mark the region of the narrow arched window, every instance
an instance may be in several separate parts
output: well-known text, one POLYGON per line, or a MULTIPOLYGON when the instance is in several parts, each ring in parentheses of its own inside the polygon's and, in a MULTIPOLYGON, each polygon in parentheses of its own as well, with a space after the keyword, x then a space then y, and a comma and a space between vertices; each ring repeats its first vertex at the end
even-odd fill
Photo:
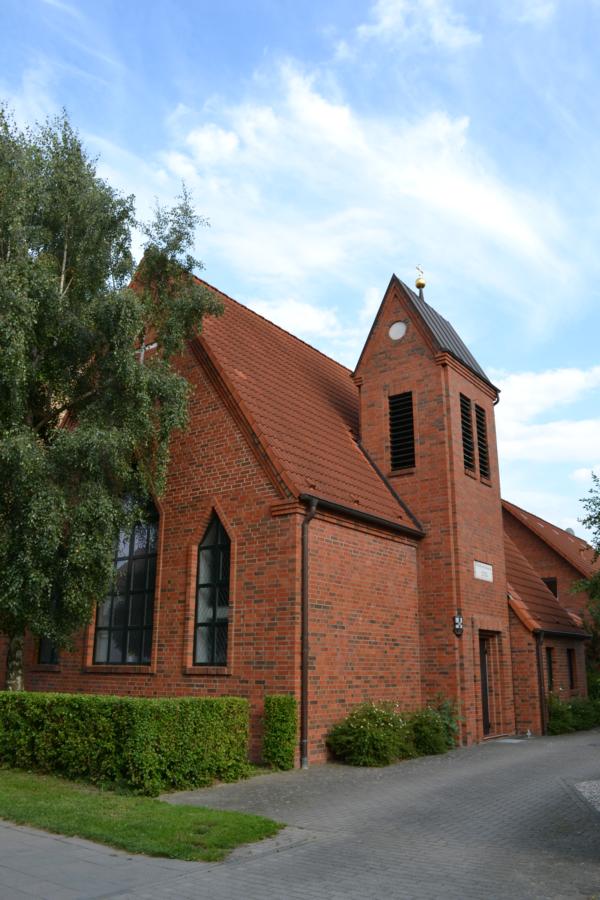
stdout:
POLYGON ((199 547, 198 556, 194 653, 194 665, 225 665, 227 661, 229 598, 230 540, 217 515, 214 513, 199 547))
POLYGON ((99 606, 97 611, 93 660, 95 664, 150 664, 151 653, 158 531, 158 513, 152 504, 142 522, 137 523, 131 531, 121 531, 115 553, 115 579, 109 595, 99 606))

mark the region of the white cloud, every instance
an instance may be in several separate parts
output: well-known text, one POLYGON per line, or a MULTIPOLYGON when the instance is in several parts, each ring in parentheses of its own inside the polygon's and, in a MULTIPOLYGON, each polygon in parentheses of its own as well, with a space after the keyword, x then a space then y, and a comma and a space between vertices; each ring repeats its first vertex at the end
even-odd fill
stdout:
POLYGON ((370 40, 374 39, 389 43, 401 41, 427 39, 437 46, 455 51, 480 42, 480 35, 468 28, 461 17, 454 12, 447 0, 376 0, 371 11, 371 21, 360 25, 357 29, 357 35, 360 40, 370 40))
POLYGON ((590 467, 584 467, 576 469, 570 473, 570 478, 574 481, 589 484, 591 484, 592 478, 592 473, 598 474, 600 477, 600 461, 590 467))
POLYGON ((248 300, 248 306, 261 315, 295 335, 326 335, 336 338, 343 332, 336 310, 289 298, 273 301, 257 299, 248 300))
POLYGON ((499 443, 500 453, 505 461, 534 461, 542 463, 558 462, 573 463, 579 462, 585 463, 594 457, 600 444, 600 418, 577 420, 554 420, 539 424, 533 423, 503 422, 499 430, 499 443))
POLYGON ((554 248, 563 239, 563 221, 547 199, 513 189, 498 176, 492 164, 471 138, 469 118, 434 110, 415 121, 401 116, 382 118, 357 113, 347 102, 320 89, 316 78, 288 64, 263 78, 261 87, 270 89, 270 103, 244 102, 208 115, 209 103, 202 112, 205 121, 182 136, 174 136, 170 149, 162 156, 165 167, 177 178, 183 177, 194 188, 214 226, 210 247, 248 278, 264 281, 281 280, 277 290, 296 295, 301 281, 317 275, 352 281, 364 262, 401 253, 412 262, 447 254, 449 265, 454 241, 469 248, 463 263, 471 281, 487 286, 493 281, 502 284, 504 296, 512 294, 516 313, 538 323, 542 317, 530 314, 544 306, 544 323, 553 320, 553 306, 547 296, 522 297, 524 279, 506 280, 507 260, 562 284, 569 269, 554 248))
POLYGON ((580 472, 594 463, 600 446, 600 416, 580 418, 556 417, 556 411, 565 405, 574 404, 591 392, 597 392, 599 397, 594 409, 600 409, 600 365, 586 369, 564 368, 535 373, 531 372, 512 374, 497 380, 502 392, 496 415, 500 458, 506 461, 534 461, 542 463, 581 463, 580 472))
POLYGON ((556 13, 558 6, 558 0, 518 0, 514 8, 513 14, 517 21, 525 24, 544 25, 550 21, 556 13))
POLYGON ((600 366, 594 366, 586 369, 570 368, 560 368, 537 372, 526 372, 503 375, 499 373, 495 374, 502 392, 500 409, 508 414, 513 421, 527 421, 558 406, 574 403, 586 393, 600 387, 600 366))
POLYGON ((211 123, 202 127, 193 130, 188 134, 186 142, 193 152, 195 162, 201 165, 205 164, 222 163, 230 159, 238 148, 239 142, 238 135, 234 132, 225 130, 211 123))
POLYGON ((14 115, 17 124, 21 127, 30 126, 36 123, 44 122, 46 118, 58 112, 58 106, 53 99, 53 88, 56 81, 56 69, 45 57, 40 56, 34 63, 24 69, 20 83, 15 89, 10 89, 7 85, 0 82, 1 91, 8 108, 14 115))
POLYGON ((381 285, 377 286, 372 286, 365 291, 362 304, 359 310, 359 318, 361 323, 365 325, 370 326, 381 304, 383 294, 381 285))

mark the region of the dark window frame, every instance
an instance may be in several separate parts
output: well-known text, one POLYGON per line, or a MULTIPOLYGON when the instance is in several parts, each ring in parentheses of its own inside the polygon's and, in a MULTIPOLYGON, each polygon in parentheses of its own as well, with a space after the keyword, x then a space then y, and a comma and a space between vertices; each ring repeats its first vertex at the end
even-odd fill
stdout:
POLYGON ((460 392, 460 407, 461 429, 463 453, 463 461, 465 470, 473 474, 476 472, 475 451, 475 440, 473 426, 472 400, 460 392))
POLYGON ((59 652, 55 643, 50 639, 46 637, 40 637, 38 644, 38 664, 43 665, 59 665, 59 652))
MULTIPOLYGON (((40 636, 38 641, 37 656, 37 661, 39 665, 59 665, 59 650, 57 645, 49 638, 45 636, 40 636)), ((60 608, 60 594, 56 588, 53 590, 50 602, 50 608, 53 615, 56 615, 60 608)))
POLYGON ((226 667, 228 658, 231 551, 231 540, 217 513, 213 512, 203 537, 198 546, 196 581, 196 597, 194 623, 193 665, 200 667, 226 667), (199 640, 205 635, 204 646, 199 640))
POLYGON ((553 692, 554 688, 554 648, 550 647, 546 647, 546 667, 548 683, 548 691, 549 693, 553 692))
POLYGON ((577 687, 577 677, 575 651, 573 648, 566 648, 569 683, 569 689, 574 691, 577 687))
POLYGON ((155 507, 151 505, 143 521, 136 523, 130 532, 121 531, 115 551, 114 562, 116 573, 114 582, 108 595, 97 608, 94 635, 93 666, 148 666, 151 662, 158 541, 159 516, 155 507), (113 639, 117 640, 120 635, 120 654, 114 653, 113 639), (120 581, 119 570, 125 570, 124 578, 120 581), (143 535, 143 550, 140 549, 143 535))
POLYGON ((416 464, 414 405, 412 390, 388 396, 388 414, 390 445, 390 465, 392 472, 415 468, 416 464))

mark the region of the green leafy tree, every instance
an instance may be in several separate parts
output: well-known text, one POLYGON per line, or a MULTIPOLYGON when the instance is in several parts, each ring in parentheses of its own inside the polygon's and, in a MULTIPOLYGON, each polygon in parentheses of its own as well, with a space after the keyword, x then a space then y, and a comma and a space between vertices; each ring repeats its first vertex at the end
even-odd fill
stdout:
MULTIPOLYGON (((589 669, 596 673, 600 671, 600 567, 592 576, 577 583, 575 590, 584 591, 588 594, 588 602, 586 622, 586 626, 591 635, 586 657, 589 669)), ((592 545, 596 553, 596 558, 600 553, 600 476, 592 472, 592 485, 586 497, 582 501, 586 514, 581 520, 583 525, 592 532, 592 545)))
POLYGON ((158 209, 151 225, 145 228, 146 248, 132 284, 131 234, 135 224, 133 198, 120 195, 102 180, 65 115, 32 129, 19 130, 6 110, 0 109, 0 630, 8 638, 7 687, 22 688, 22 647, 26 630, 64 647, 75 632, 88 623, 111 583, 113 547, 120 528, 129 526, 139 512, 125 497, 137 497, 140 504, 164 491, 171 433, 186 423, 188 383, 175 369, 176 357, 201 326, 202 316, 223 311, 214 296, 190 275, 200 264, 191 254, 195 229, 199 222, 185 189, 172 210, 158 209), (156 349, 143 353, 145 339, 156 343, 156 349))

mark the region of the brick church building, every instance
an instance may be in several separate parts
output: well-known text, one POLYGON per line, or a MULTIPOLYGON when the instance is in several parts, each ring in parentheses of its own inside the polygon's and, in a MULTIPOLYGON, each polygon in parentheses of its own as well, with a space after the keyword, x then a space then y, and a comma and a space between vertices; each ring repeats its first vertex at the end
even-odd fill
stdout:
POLYGON ((72 650, 57 654, 44 642, 27 644, 27 689, 161 696, 242 695, 251 701, 253 750, 259 749, 263 698, 267 693, 289 693, 298 697, 301 718, 299 760, 323 761, 327 730, 355 704, 365 700, 391 700, 410 710, 442 696, 456 699, 461 710, 463 744, 503 734, 544 731, 548 692, 566 697, 585 693, 584 628, 570 586, 592 562, 586 543, 501 500, 494 418, 498 392, 451 325, 395 276, 391 279, 354 373, 223 294, 224 316, 207 320, 179 364, 192 386, 189 427, 173 439, 167 491, 132 535, 122 533, 115 559, 117 574, 114 588, 72 650))

